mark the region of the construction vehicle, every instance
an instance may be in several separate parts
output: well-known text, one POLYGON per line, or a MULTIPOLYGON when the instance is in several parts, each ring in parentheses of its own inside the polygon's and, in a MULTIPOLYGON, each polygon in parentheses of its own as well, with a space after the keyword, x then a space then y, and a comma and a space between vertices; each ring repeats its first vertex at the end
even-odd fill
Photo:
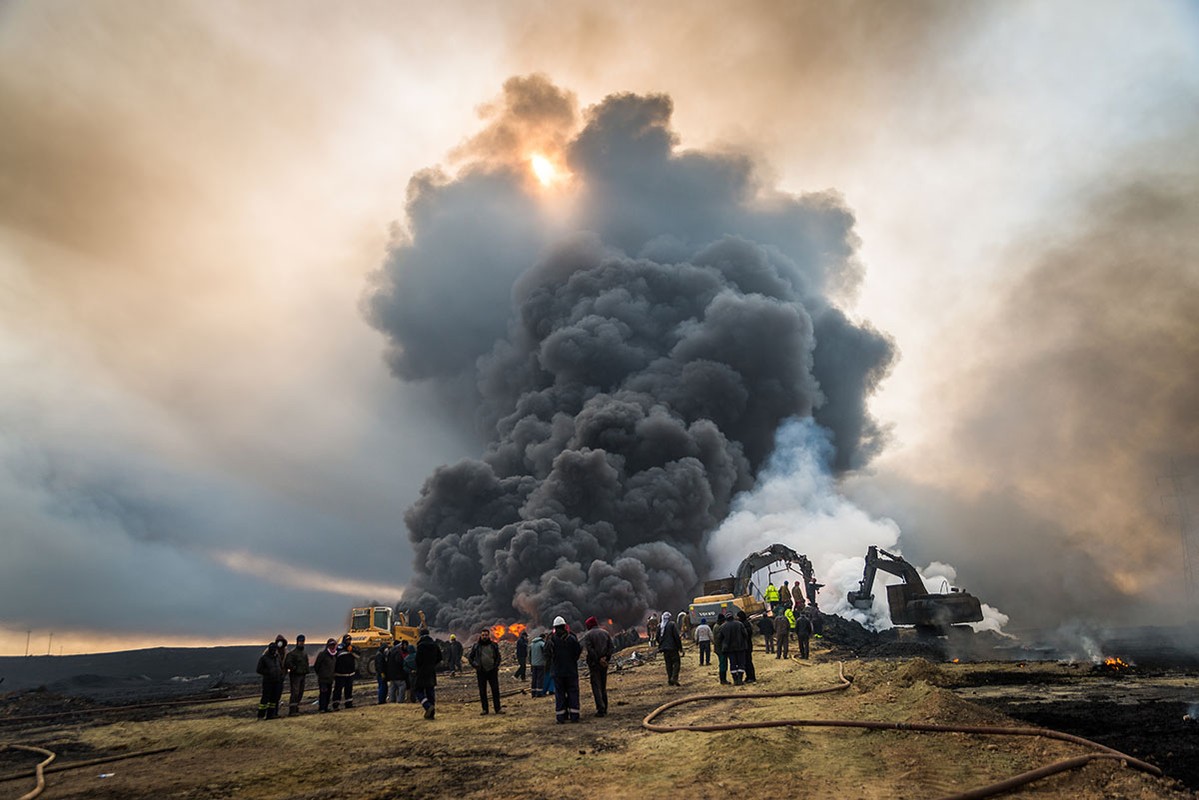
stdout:
POLYGON ((857 591, 848 592, 847 599, 853 607, 864 610, 872 608, 874 598, 871 591, 878 570, 900 577, 904 582, 886 586, 891 620, 894 625, 915 626, 918 632, 935 635, 947 633, 952 626, 964 623, 981 621, 983 617, 980 601, 977 597, 955 587, 948 587, 948 593, 930 593, 915 567, 900 556, 871 545, 868 549, 865 564, 864 576, 857 591))
MULTIPOLYGON (((743 610, 750 618, 764 614, 767 608, 752 582, 753 576, 759 571, 780 563, 785 566, 777 570, 772 569, 771 573, 788 571, 793 572, 802 578, 804 591, 810 603, 815 604, 817 592, 823 585, 816 582, 811 562, 807 557, 784 545, 775 543, 762 550, 752 553, 743 560, 733 576, 706 581, 703 586, 703 595, 695 598, 689 606, 688 614, 693 624, 699 624, 700 618, 713 619, 720 613, 728 614, 743 610)), ((801 592, 798 580, 794 594, 801 592)))
POLYGON ((358 671, 360 676, 371 677, 375 675, 375 657, 379 649, 385 645, 389 646, 396 642, 405 641, 414 646, 419 638, 419 628, 407 624, 406 615, 401 611, 396 619, 392 608, 383 606, 357 607, 351 609, 348 634, 351 639, 351 643, 358 656, 358 671))

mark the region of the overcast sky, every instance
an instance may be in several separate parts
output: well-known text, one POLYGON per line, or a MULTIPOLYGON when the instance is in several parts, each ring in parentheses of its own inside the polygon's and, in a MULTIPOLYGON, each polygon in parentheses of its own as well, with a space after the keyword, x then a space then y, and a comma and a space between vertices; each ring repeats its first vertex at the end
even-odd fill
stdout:
MULTIPOLYGON (((1193 3, 443 3, 147 3, 0 1, 0 590, 0 653, 40 652, 81 651, 132 644, 266 641, 278 631, 328 636, 341 630, 348 605, 370 599, 394 603, 413 571, 402 515, 436 466, 478 454, 482 444, 427 385, 400 382, 384 365, 385 338, 365 321, 361 301, 395 238, 404 236, 409 178, 430 167, 454 173, 508 77, 541 73, 587 107, 614 92, 666 93, 679 146, 748 156, 771 192, 837 191, 854 214, 864 278, 843 309, 893 338, 900 357, 871 407, 891 433, 888 449, 842 488, 872 514, 897 520, 914 561, 952 561, 961 582, 1026 626, 1090 617, 1127 622, 1179 618, 1185 589, 1174 486, 1162 476, 1199 473, 1199 328, 1193 318, 1199 303, 1199 13, 1193 3)), ((1195 510, 1195 480, 1179 479, 1195 510)))

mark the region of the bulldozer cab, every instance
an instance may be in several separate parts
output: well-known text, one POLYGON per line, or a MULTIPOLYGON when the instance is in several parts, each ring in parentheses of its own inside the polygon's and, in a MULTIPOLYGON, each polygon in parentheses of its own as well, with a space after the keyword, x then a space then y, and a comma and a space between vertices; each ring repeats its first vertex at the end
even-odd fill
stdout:
POLYGON ((353 607, 350 617, 349 633, 353 646, 361 652, 378 648, 384 643, 389 644, 393 641, 392 622, 393 610, 389 607, 353 607))

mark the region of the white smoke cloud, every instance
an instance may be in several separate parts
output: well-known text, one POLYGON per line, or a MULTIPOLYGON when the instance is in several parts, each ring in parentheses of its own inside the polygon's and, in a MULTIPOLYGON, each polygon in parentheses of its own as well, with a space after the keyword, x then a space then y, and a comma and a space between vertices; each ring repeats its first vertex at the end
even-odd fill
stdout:
MULTIPOLYGON (((732 511, 710 540, 709 552, 718 574, 732 573, 746 555, 775 543, 783 543, 810 558, 818 581, 825 584, 818 599, 822 611, 857 621, 877 631, 891 627, 884 586, 901 582, 898 577, 878 573, 872 609, 862 610, 849 605, 847 593, 859 588, 865 566, 864 553, 871 544, 896 553, 900 551, 901 530, 890 518, 871 516, 839 492, 829 465, 833 454, 828 432, 810 418, 793 418, 784 422, 777 431, 775 448, 754 488, 735 497, 732 511)), ((945 592, 956 580, 957 570, 951 565, 935 561, 918 570, 931 592, 945 592)), ((1007 615, 983 603, 984 621, 972 625, 977 630, 1000 630, 1008 621, 1007 615)))

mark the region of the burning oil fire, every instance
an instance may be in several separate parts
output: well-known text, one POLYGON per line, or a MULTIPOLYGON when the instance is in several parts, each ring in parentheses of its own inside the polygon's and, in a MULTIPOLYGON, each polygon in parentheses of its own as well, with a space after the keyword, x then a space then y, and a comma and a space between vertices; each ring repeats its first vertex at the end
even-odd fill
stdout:
POLYGON ((519 637, 521 633, 528 628, 525 624, 517 622, 507 626, 498 623, 493 625, 489 628, 492 640, 498 641, 509 635, 514 639, 519 637))
POLYGON ((1108 657, 1103 660, 1103 665, 1109 669, 1117 671, 1130 668, 1132 665, 1124 661, 1118 657, 1108 657))

